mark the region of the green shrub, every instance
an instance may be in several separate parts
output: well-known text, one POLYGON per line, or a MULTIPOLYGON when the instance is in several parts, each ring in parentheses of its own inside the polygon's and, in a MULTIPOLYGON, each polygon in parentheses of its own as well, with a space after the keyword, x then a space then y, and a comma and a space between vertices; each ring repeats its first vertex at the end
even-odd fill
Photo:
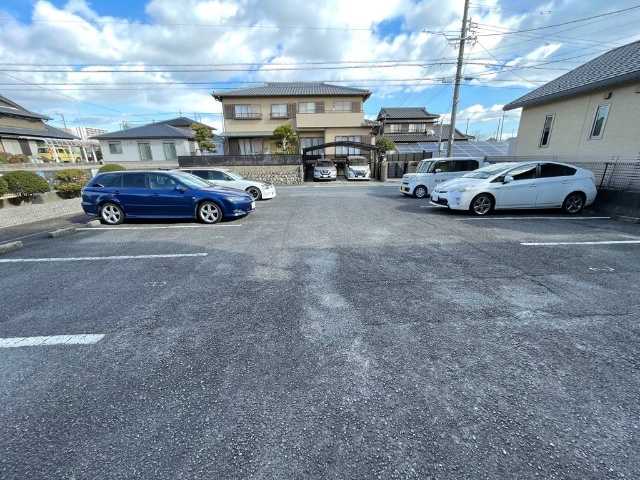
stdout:
POLYGON ((4 195, 7 193, 8 189, 8 185, 5 179, 1 177, 0 178, 0 196, 4 195))
POLYGON ((98 173, 108 172, 117 171, 122 171, 127 169, 123 166, 116 164, 106 164, 101 167, 98 171, 98 173))
POLYGON ((81 194, 81 189, 91 177, 90 172, 82 169, 66 169, 55 174, 56 188, 62 196, 70 198, 79 197, 81 194))
POLYGON ((46 180, 34 172, 18 170, 5 173, 2 178, 7 182, 8 188, 8 192, 14 194, 22 200, 31 201, 34 196, 40 193, 44 193, 50 191, 50 185, 46 180))
POLYGON ((55 180, 60 183, 66 183, 75 182, 86 183, 91 177, 90 171, 79 169, 75 169, 70 169, 61 170, 55 174, 55 180))
POLYGON ((66 183, 59 184, 56 188, 60 195, 67 198, 75 198, 81 196, 81 190, 84 186, 86 182, 70 182, 66 183))

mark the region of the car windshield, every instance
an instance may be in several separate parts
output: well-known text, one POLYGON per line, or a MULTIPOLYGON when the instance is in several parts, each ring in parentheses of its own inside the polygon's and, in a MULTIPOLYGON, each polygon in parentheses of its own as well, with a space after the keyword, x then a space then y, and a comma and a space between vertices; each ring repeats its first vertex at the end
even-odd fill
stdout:
POLYGON ((484 167, 474 171, 462 175, 462 178, 487 179, 506 170, 514 164, 510 163, 503 163, 501 164, 495 164, 490 166, 484 167))
POLYGON ((210 188, 213 184, 212 183, 194 175, 185 172, 183 173, 175 173, 171 175, 182 184, 192 189, 210 188))
POLYGON ((316 165, 318 167, 332 167, 334 166, 333 162, 324 160, 320 160, 322 161, 318 161, 316 165))
POLYGON ((364 166, 368 165, 368 161, 364 158, 353 158, 349 159, 349 165, 354 166, 364 166))
POLYGON ((426 173, 433 162, 434 161, 430 161, 422 160, 418 165, 415 172, 418 173, 426 173))
POLYGON ((225 170, 225 173, 232 177, 235 180, 242 180, 246 177, 244 177, 240 174, 237 172, 230 170, 225 170))

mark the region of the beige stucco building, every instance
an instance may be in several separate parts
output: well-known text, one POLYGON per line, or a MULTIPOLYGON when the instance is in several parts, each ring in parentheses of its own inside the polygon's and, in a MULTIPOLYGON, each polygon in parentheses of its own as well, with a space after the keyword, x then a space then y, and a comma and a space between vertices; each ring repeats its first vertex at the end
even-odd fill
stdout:
MULTIPOLYGON (((273 135, 274 128, 284 124, 291 124, 297 135, 296 154, 304 148, 336 141, 351 141, 370 145, 372 141, 372 124, 364 119, 363 103, 371 96, 371 91, 327 84, 322 82, 296 82, 294 83, 269 83, 258 86, 213 93, 214 98, 222 103, 224 122, 224 132, 219 135, 226 138, 225 153, 232 155, 271 154, 277 153, 276 140, 273 135)), ((327 147, 323 152, 328 156, 362 153, 348 146, 327 147)))
POLYGON ((635 42, 606 53, 505 106, 504 110, 523 108, 520 122, 515 150, 515 156, 570 156, 610 158, 614 156, 640 156, 640 42, 635 42))

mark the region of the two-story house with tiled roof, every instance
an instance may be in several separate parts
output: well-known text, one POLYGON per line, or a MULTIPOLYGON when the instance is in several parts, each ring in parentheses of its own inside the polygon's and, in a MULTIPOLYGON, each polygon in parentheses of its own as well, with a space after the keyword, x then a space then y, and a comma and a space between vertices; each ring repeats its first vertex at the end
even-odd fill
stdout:
MULTIPOLYGON (((382 108, 378 114, 377 119, 379 125, 374 131, 378 138, 383 137, 390 139, 397 145, 411 145, 420 142, 447 142, 450 135, 450 125, 443 125, 438 122, 440 115, 431 114, 423 107, 398 107, 394 108, 382 108)), ((454 141, 467 141, 475 137, 463 134, 456 128, 454 141)))
MULTIPOLYGON (((186 156, 199 154, 198 145, 194 138, 194 131, 190 128, 193 123, 200 123, 185 117, 180 117, 138 127, 112 132, 91 137, 99 141, 104 163, 118 163, 142 161, 166 161, 177 162, 177 156, 186 156)), ((217 154, 221 154, 223 148, 221 139, 214 137, 213 141, 216 145, 217 154)))
MULTIPOLYGON (((232 155, 267 154, 277 153, 276 140, 273 135, 274 128, 289 123, 298 135, 297 154, 304 148, 339 141, 351 141, 370 145, 372 141, 372 125, 364 119, 363 103, 371 96, 371 91, 360 89, 333 85, 322 82, 294 82, 292 83, 267 83, 259 86, 213 92, 213 97, 222 104, 224 123, 224 132, 219 135, 226 138, 226 153, 232 155)), ((359 149, 346 146, 327 147, 321 152, 329 156, 345 156, 349 154, 361 153, 359 149)))
POLYGON ((32 112, 5 97, 0 94, 0 151, 18 155, 37 156, 38 148, 49 144, 53 144, 57 142, 71 144, 78 138, 74 136, 49 125, 44 121, 51 120, 49 116, 32 112))
POLYGON ((596 58, 504 106, 504 110, 522 109, 515 151, 515 156, 599 156, 604 159, 613 156, 640 156, 640 41, 612 50, 596 58))

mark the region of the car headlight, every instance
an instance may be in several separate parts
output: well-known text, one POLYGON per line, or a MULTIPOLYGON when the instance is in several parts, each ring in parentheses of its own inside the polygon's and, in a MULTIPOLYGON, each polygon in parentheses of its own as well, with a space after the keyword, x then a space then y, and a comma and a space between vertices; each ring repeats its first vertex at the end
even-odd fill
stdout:
POLYGON ((247 197, 239 196, 227 196, 229 197, 225 197, 225 200, 232 202, 240 202, 247 201, 248 199, 247 197))
POLYGON ((462 186, 458 187, 454 187, 449 190, 451 192, 463 192, 473 190, 473 187, 471 186, 462 186))

